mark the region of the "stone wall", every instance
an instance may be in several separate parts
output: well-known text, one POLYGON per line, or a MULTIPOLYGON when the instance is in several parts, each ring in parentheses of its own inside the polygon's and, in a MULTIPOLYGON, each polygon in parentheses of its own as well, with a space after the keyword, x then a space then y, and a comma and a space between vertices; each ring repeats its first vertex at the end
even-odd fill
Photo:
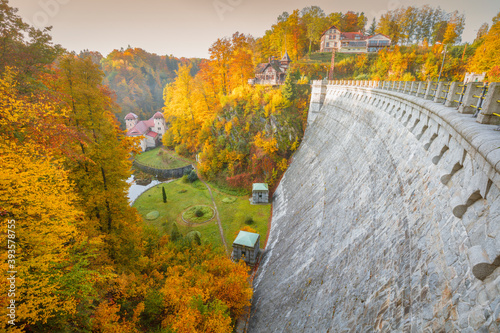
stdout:
POLYGON ((397 90, 381 89, 382 84, 325 84, 314 82, 311 103, 315 108, 301 145, 274 195, 271 231, 254 285, 255 290, 248 332, 452 332, 498 332, 500 325, 500 151, 500 134, 494 125, 479 124, 473 116, 419 97, 404 94, 405 90, 417 92, 425 87, 412 84, 398 84, 397 90))
POLYGON ((180 168, 172 169, 159 169, 149 166, 140 163, 134 160, 133 165, 143 172, 153 175, 157 177, 165 179, 176 178, 181 178, 186 172, 194 169, 192 165, 188 165, 180 168))

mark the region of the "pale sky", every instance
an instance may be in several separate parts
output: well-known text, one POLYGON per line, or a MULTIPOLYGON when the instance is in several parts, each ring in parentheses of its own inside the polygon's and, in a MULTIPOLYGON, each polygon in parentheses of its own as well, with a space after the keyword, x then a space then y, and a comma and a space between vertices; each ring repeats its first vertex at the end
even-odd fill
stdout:
POLYGON ((487 22, 491 27, 491 20, 500 10, 500 0, 407 0, 353 0, 349 1, 315 0, 155 0, 10 0, 10 6, 19 8, 18 14, 27 22, 37 27, 53 26, 52 35, 54 41, 69 50, 78 52, 84 49, 99 51, 105 56, 114 49, 130 46, 143 48, 147 51, 161 55, 171 54, 177 57, 208 57, 208 50, 211 44, 221 37, 230 36, 236 31, 260 38, 284 10, 290 13, 294 10, 313 5, 319 6, 327 13, 352 11, 365 13, 371 23, 373 17, 379 18, 381 14, 401 6, 421 6, 429 3, 434 7, 439 6, 448 12, 456 10, 466 15, 466 25, 462 37, 463 41, 472 42, 481 23, 487 22))

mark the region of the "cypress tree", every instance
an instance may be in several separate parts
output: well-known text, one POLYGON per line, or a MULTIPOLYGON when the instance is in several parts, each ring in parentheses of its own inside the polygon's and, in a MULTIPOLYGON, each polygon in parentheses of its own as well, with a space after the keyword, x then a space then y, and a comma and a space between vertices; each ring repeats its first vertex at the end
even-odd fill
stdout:
POLYGON ((162 190, 163 202, 165 203, 167 202, 167 198, 165 190, 163 186, 162 185, 162 190))

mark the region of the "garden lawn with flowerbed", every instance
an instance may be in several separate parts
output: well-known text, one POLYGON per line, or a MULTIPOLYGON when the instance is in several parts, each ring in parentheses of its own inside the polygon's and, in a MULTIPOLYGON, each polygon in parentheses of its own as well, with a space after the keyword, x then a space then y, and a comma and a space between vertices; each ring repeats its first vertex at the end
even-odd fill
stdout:
POLYGON ((215 218, 208 222, 200 225, 194 225, 190 226, 183 222, 181 217, 183 212, 195 205, 200 205, 212 207, 212 203, 209 193, 204 184, 199 181, 192 183, 185 183, 180 179, 164 184, 160 184, 148 190, 136 199, 133 205, 144 218, 145 223, 157 227, 160 233, 170 233, 173 222, 177 223, 180 232, 184 236, 191 231, 195 230, 201 233, 201 238, 203 242, 207 241, 218 246, 222 244, 215 218), (158 218, 154 220, 147 220, 146 217, 152 211, 157 211, 160 213, 158 218), (164 187, 167 198, 167 202, 163 203, 162 187, 164 187))
MULTIPOLYGON (((198 180, 193 183, 185 183, 180 179, 164 184, 158 185, 146 191, 132 204, 144 218, 145 223, 156 227, 162 233, 170 233, 173 222, 177 223, 179 230, 184 236, 193 231, 199 231, 201 235, 201 241, 210 243, 216 246, 223 246, 215 217, 208 222, 200 224, 193 223, 187 224, 182 221, 182 215, 195 206, 202 206, 213 207, 208 190, 203 183, 198 180), (156 211, 160 214, 157 218, 152 220, 145 218, 149 213, 149 218, 155 215, 150 213, 156 211), (162 188, 163 186, 167 197, 167 203, 163 203, 162 188)), ((230 251, 232 244, 239 230, 246 226, 252 228, 261 235, 261 246, 263 246, 266 238, 269 220, 271 213, 271 205, 250 205, 250 196, 232 196, 214 189, 209 182, 216 203, 224 233, 225 239, 230 251)))

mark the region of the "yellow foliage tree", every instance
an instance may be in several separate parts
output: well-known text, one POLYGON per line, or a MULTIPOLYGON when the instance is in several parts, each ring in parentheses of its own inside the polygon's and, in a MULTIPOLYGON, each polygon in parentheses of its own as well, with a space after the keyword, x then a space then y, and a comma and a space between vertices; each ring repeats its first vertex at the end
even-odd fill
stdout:
MULTIPOLYGON (((0 79, 0 106, 2 113, 0 121, 0 196, 3 234, 8 237, 12 256, 9 262, 9 271, 17 271, 15 289, 12 295, 16 305, 16 323, 21 327, 56 321, 63 322, 75 313, 79 301, 85 298, 89 292, 87 282, 94 273, 90 271, 85 271, 72 251, 83 239, 78 229, 84 215, 74 207, 77 199, 64 167, 62 159, 57 157, 55 153, 30 136, 32 128, 42 121, 41 114, 61 123, 66 115, 65 111, 59 112, 55 105, 47 101, 32 103, 21 97, 17 90, 10 71, 0 79), (15 228, 5 235, 8 221, 14 221, 15 228), (83 279, 79 285, 72 285, 75 279, 83 279)), ((5 318, 6 308, 2 306, 1 315, 5 318)), ((2 301, 5 302, 7 295, 2 293, 2 301)))

